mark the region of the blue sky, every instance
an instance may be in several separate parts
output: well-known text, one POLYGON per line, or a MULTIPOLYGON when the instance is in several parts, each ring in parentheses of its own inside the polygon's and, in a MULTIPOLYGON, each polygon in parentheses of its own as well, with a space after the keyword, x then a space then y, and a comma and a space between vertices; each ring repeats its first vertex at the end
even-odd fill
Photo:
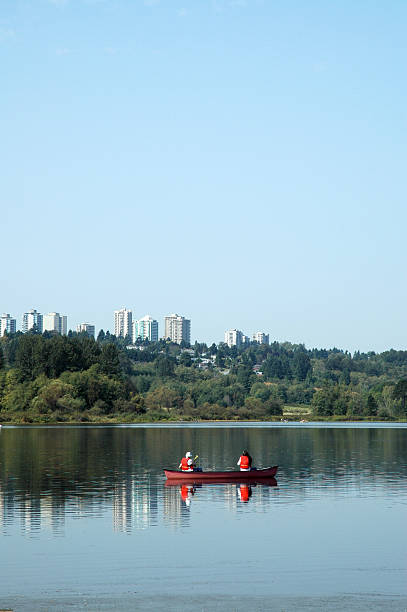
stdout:
POLYGON ((1 142, 0 223, 3 262, 0 289, 0 309, 17 317, 30 308, 67 314, 70 328, 83 321, 95 322, 97 328, 112 329, 113 310, 127 305, 136 317, 149 313, 161 320, 174 311, 191 318, 193 339, 211 342, 223 339, 224 329, 236 327, 249 335, 261 329, 280 341, 304 342, 308 346, 369 350, 407 347, 405 230, 406 224, 406 89, 407 44, 405 34, 407 4, 403 1, 195 0, 2 0, 0 8, 0 123, 1 142))

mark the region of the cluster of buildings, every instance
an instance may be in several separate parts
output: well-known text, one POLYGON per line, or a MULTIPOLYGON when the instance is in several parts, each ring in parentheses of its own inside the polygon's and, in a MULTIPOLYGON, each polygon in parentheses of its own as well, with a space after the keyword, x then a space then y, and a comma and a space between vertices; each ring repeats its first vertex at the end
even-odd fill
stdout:
MULTIPOLYGON (((153 343, 159 340, 159 322, 149 315, 133 321, 132 311, 126 308, 114 311, 114 334, 118 337, 130 337, 133 344, 140 340, 148 340, 153 343)), ((51 312, 47 314, 43 314, 34 309, 32 309, 22 315, 21 331, 25 333, 34 329, 41 333, 48 331, 64 335, 68 333, 67 317, 57 312, 51 312)), ((165 317, 164 325, 165 329, 163 337, 179 344, 183 341, 189 344, 191 339, 191 321, 183 316, 176 314, 172 314, 165 317)), ((9 314, 5 313, 0 316, 0 338, 6 333, 11 334, 17 332, 17 320, 9 314)), ((95 338, 95 325, 88 323, 81 323, 75 328, 78 333, 85 333, 95 338)))
MULTIPOLYGON (((133 345, 139 340, 159 341, 158 321, 148 315, 133 321, 132 316, 132 311, 125 308, 123 308, 114 312, 114 334, 118 337, 131 337, 133 345)), ((191 321, 183 316, 176 314, 172 314, 165 317, 164 322, 165 329, 163 337, 170 340, 175 343, 179 344, 183 341, 189 344, 191 337, 191 321)))
MULTIPOLYGON (((40 333, 48 331, 58 333, 62 335, 66 335, 68 331, 67 322, 67 316, 56 312, 52 312, 45 314, 39 313, 36 309, 32 309, 22 315, 21 331, 25 333, 35 328, 40 333)), ((0 337, 4 336, 5 333, 9 334, 17 332, 17 323, 15 318, 4 312, 0 317, 0 337)), ((95 333, 95 326, 84 322, 76 327, 78 332, 84 331, 94 337, 95 333)))
MULTIPOLYGON (((133 320, 132 310, 122 308, 114 312, 114 333, 116 337, 130 337, 133 344, 140 340, 146 340, 156 343, 159 339, 159 326, 158 321, 149 315, 133 320)), ((67 316, 56 312, 41 314, 34 308, 23 314, 22 318, 21 331, 25 333, 33 329, 41 333, 47 331, 66 335, 68 330, 67 325, 67 316)), ((177 314, 172 314, 165 317, 164 322, 164 333, 162 337, 178 344, 185 343, 190 344, 191 338, 191 320, 177 314)), ((269 344, 269 335, 262 332, 255 332, 251 339, 238 329, 230 329, 225 332, 224 341, 229 347, 234 346, 238 347, 250 344, 250 340, 261 344, 269 344)), ((0 338, 6 333, 11 334, 17 331, 16 319, 5 313, 0 316, 0 338)), ((79 333, 85 333, 95 338, 95 325, 88 323, 80 323, 75 330, 79 333)))
MULTIPOLYGON (((239 347, 245 345, 250 344, 250 338, 244 334, 239 330, 236 329, 226 330, 224 337, 224 342, 230 347, 234 346, 239 347)), ((269 344, 269 335, 262 332, 255 332, 252 337, 252 341, 261 344, 269 344)))

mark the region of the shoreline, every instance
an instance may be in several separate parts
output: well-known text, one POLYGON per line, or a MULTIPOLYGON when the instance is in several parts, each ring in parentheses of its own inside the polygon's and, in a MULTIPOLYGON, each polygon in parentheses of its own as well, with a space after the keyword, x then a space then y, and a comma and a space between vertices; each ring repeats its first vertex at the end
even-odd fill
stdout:
POLYGON ((321 423, 344 424, 362 423, 371 424, 394 424, 407 423, 407 419, 371 418, 373 417, 357 418, 340 418, 316 417, 304 420, 292 419, 269 419, 265 420, 253 419, 175 419, 159 419, 151 420, 143 419, 129 420, 117 418, 96 420, 94 421, 89 420, 55 421, 37 421, 27 422, 20 420, 1 421, 0 428, 10 426, 21 426, 25 427, 36 426, 80 426, 133 425, 178 425, 227 424, 231 425, 238 424, 277 424, 281 426, 288 425, 309 425, 321 423))

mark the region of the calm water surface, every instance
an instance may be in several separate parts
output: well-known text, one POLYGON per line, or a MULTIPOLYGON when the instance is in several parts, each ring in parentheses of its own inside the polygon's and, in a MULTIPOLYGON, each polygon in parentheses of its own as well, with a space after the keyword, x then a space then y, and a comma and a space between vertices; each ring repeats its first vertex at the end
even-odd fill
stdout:
POLYGON ((84 427, 3 427, 0 433, 0 608, 19 610, 273 610, 407 610, 407 556, 406 549, 407 487, 407 428, 405 424, 386 426, 344 425, 216 424, 212 425, 84 427), (175 468, 186 449, 198 455, 203 469, 233 469, 243 448, 248 448, 259 468, 279 464, 276 482, 248 487, 231 484, 204 485, 195 487, 166 486, 162 467, 175 468))

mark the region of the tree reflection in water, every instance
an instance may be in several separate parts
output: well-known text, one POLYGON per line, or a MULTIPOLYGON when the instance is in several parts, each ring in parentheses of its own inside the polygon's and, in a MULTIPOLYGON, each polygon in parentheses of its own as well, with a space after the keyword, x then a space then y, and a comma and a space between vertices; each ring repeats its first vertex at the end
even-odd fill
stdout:
POLYGON ((371 491, 385 490, 387 495, 397 494, 407 475, 407 448, 404 429, 334 428, 205 427, 91 427, 3 427, 0 436, 0 519, 4 530, 18 519, 24 530, 33 533, 49 525, 54 532, 62 532, 67 517, 99 516, 106 511, 112 511, 114 530, 129 532, 167 522, 188 524, 192 499, 209 502, 222 500, 226 506, 237 510, 248 503, 264 510, 274 503, 295 503, 307 496, 324 495, 327 488, 340 495, 352 488, 367 488, 371 491), (226 484, 220 485, 190 486, 186 489, 164 487, 163 467, 175 468, 185 448, 193 448, 199 453, 202 467, 207 470, 233 469, 242 448, 249 448, 258 468, 279 463, 279 486, 271 496, 271 486, 226 484))

